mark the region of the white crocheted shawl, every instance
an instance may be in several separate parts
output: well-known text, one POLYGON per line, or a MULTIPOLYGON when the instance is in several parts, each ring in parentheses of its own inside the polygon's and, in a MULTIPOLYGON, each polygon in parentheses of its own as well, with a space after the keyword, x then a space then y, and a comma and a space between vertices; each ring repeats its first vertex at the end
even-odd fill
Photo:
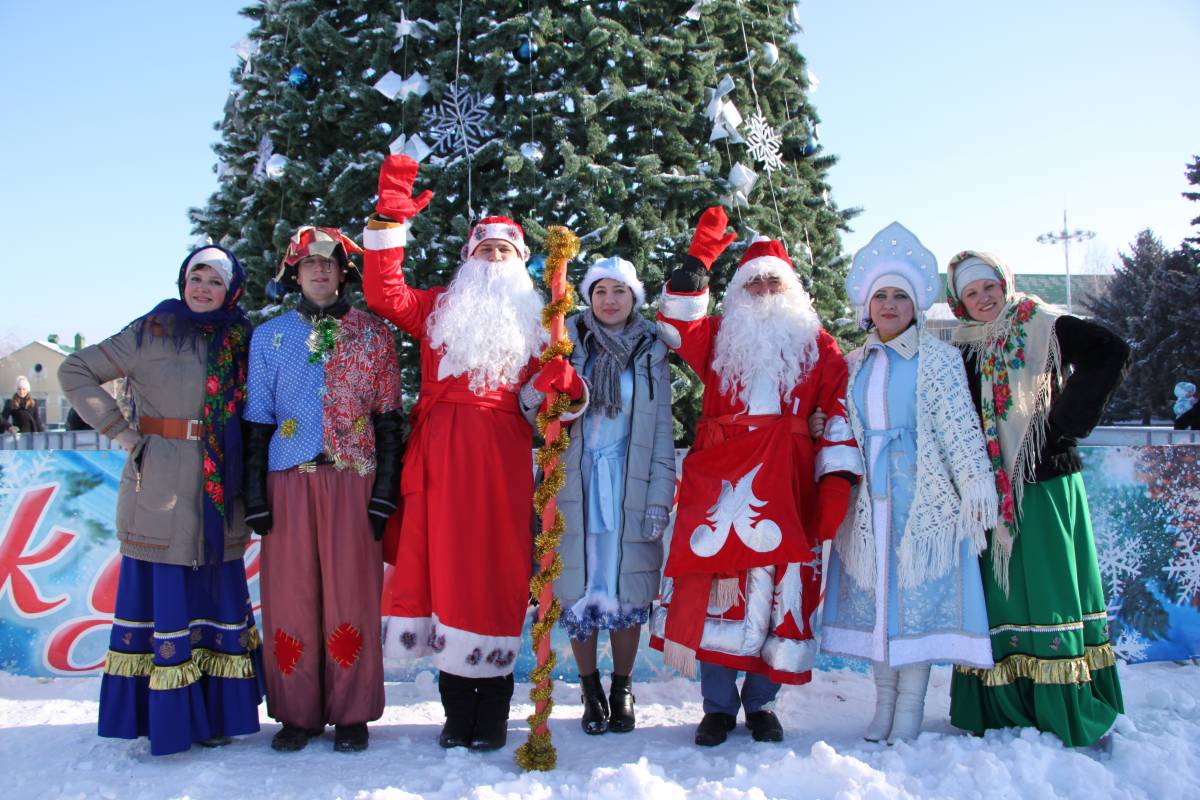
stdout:
MULTIPOLYGON (((899 585, 908 588, 945 575, 958 561, 959 542, 969 539, 971 552, 977 555, 986 547, 986 531, 997 523, 998 502, 994 479, 977 416, 972 403, 962 360, 957 349, 923 330, 918 333, 919 359, 917 378, 917 462, 916 489, 899 548, 899 585)), ((867 589, 875 587, 875 546, 871 515, 871 494, 864 478, 854 492, 853 509, 843 522, 834 543, 845 570, 860 587, 867 589)), ((874 331, 867 344, 846 356, 849 369, 847 396, 850 424, 861 451, 865 440, 863 426, 851 397, 855 379, 864 362, 867 346, 879 341, 874 331)))

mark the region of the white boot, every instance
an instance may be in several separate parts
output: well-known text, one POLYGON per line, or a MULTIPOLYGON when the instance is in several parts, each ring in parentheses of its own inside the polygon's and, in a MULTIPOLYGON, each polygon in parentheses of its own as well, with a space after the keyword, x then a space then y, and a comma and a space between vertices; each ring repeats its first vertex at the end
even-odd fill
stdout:
POLYGON ((882 662, 872 662, 876 692, 876 705, 875 714, 864 734, 866 740, 872 742, 885 741, 892 729, 897 697, 898 672, 882 662))
POLYGON ((925 698, 930 672, 930 665, 914 665, 902 667, 898 671, 898 691, 893 722, 888 741, 890 745, 899 741, 915 739, 919 735, 922 723, 925 698))

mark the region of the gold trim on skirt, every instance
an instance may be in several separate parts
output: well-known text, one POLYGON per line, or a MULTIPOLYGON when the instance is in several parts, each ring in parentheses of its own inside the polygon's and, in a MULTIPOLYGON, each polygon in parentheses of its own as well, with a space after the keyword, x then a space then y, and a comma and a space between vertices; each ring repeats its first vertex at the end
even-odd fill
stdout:
POLYGON ((1053 684, 1057 685, 1090 683, 1092 679, 1091 671, 1115 666, 1116 660, 1110 642, 1102 645, 1085 647, 1083 656, 1070 659, 1044 659, 1024 654, 1013 654, 1003 659, 992 669, 956 666, 955 670, 963 674, 978 678, 986 687, 1009 685, 1019 678, 1027 678, 1038 684, 1053 684))

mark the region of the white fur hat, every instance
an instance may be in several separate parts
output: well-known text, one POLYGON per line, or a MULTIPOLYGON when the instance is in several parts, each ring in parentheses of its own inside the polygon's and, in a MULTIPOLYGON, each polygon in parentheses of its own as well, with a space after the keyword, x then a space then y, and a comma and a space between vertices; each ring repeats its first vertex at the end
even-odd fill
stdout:
POLYGON ((635 308, 639 308, 645 303, 645 290, 643 284, 637 276, 635 268, 632 263, 617 256, 613 256, 592 262, 580 285, 581 295, 590 302, 591 289, 597 281, 607 278, 615 280, 628 286, 634 294, 635 300, 635 308))

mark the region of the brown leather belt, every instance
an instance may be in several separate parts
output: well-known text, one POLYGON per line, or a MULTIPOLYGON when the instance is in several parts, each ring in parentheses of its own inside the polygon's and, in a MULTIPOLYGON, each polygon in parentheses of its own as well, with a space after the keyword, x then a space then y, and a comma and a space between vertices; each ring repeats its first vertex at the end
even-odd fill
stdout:
POLYGON ((156 435, 161 437, 194 441, 202 440, 204 435, 204 426, 202 421, 198 420, 147 417, 143 416, 138 418, 138 425, 140 432, 144 435, 156 435))

